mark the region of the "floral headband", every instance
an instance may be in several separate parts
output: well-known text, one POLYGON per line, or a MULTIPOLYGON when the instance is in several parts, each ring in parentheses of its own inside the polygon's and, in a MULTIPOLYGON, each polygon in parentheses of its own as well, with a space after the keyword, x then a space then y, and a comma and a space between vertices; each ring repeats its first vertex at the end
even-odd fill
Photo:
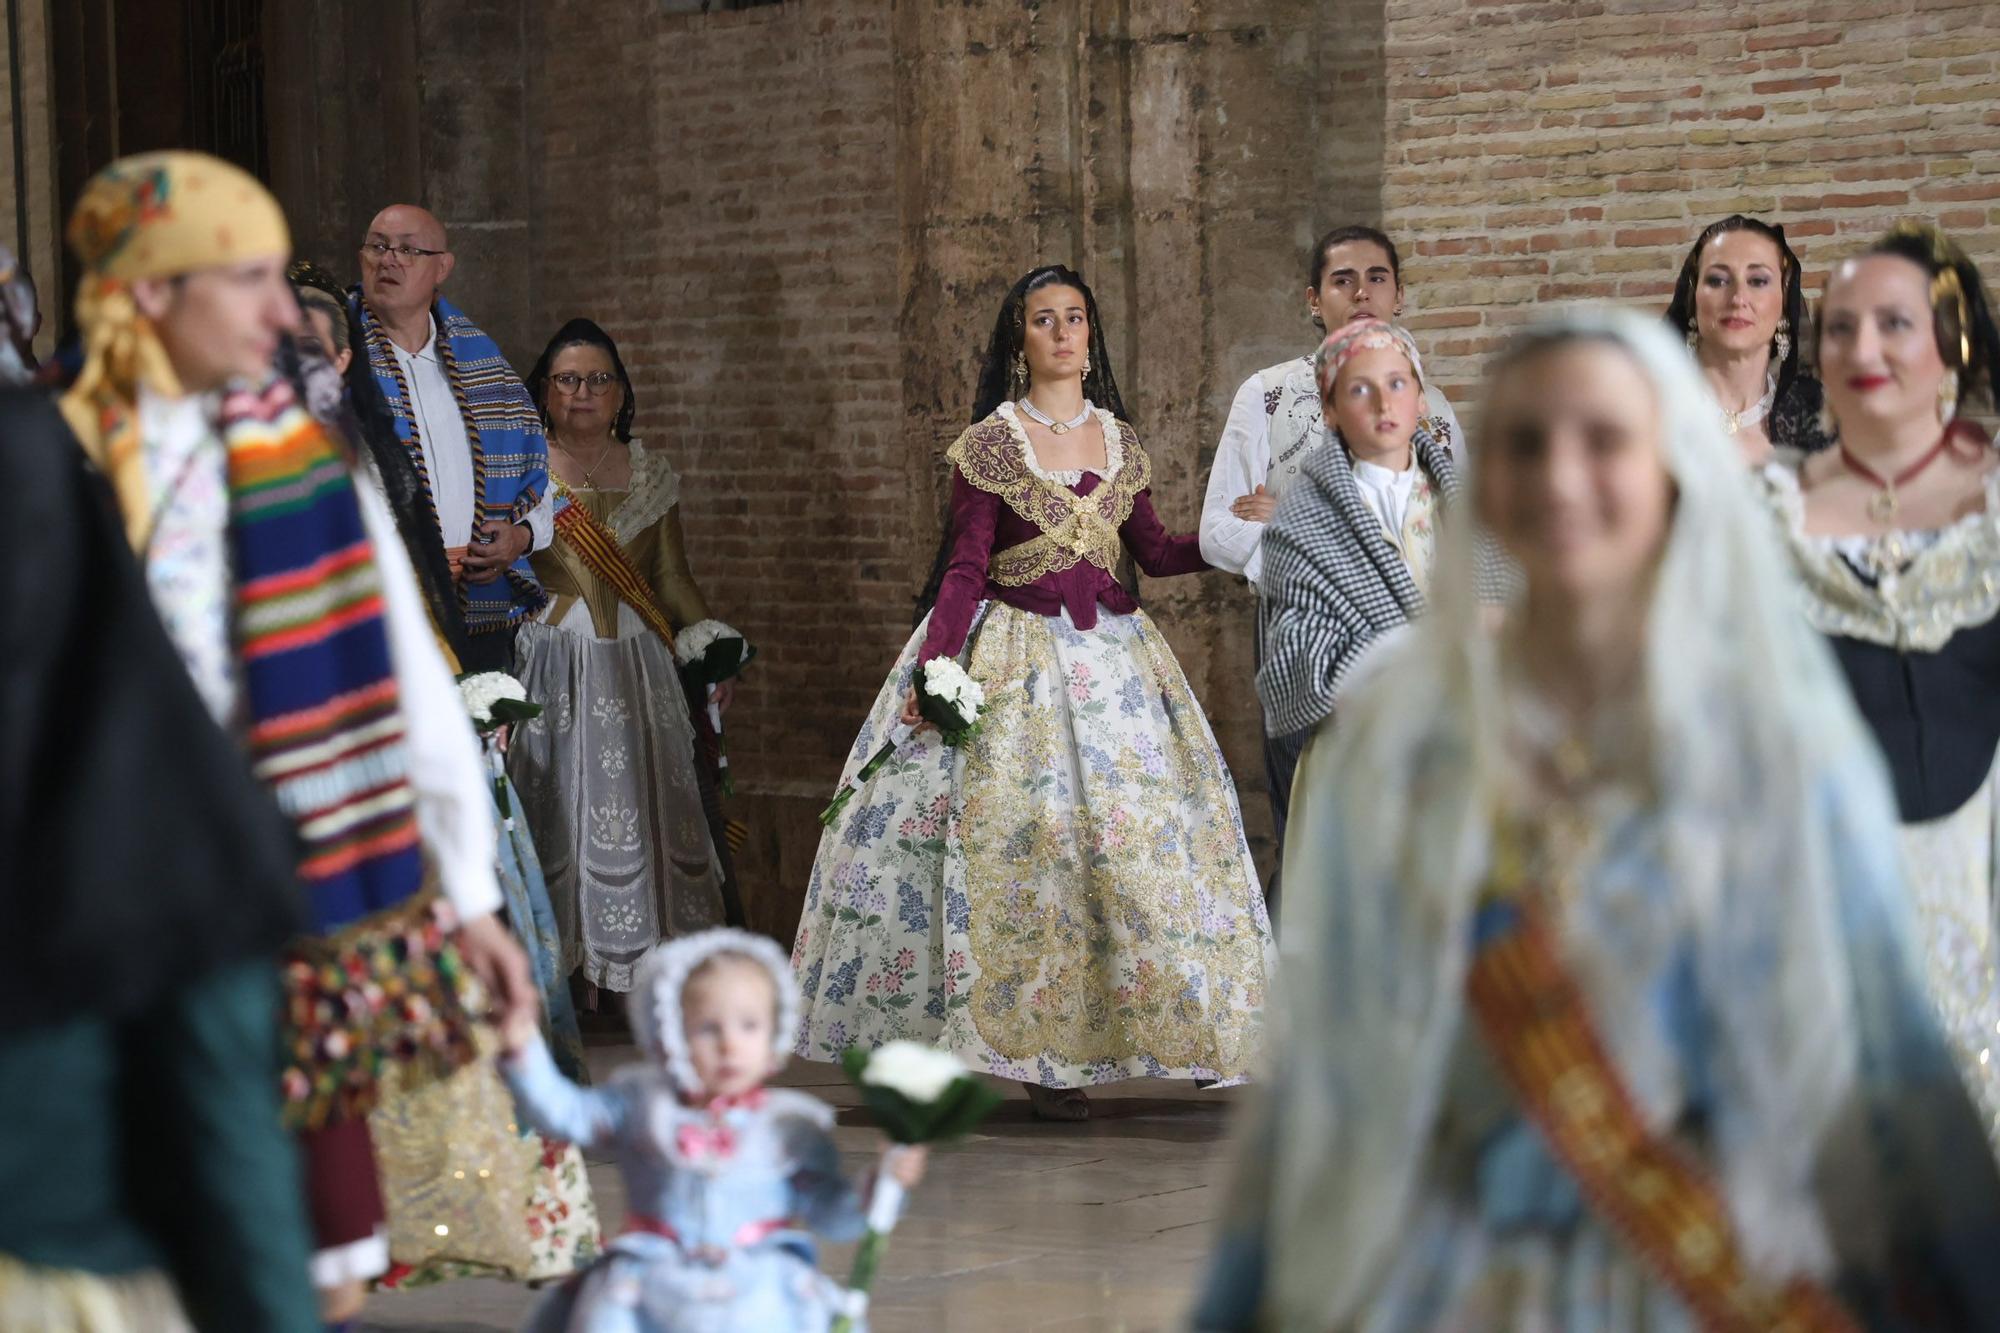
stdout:
POLYGON ((1365 318, 1350 322, 1332 331, 1322 343, 1314 358, 1317 385, 1322 399, 1326 397, 1342 366, 1362 350, 1394 348, 1401 351, 1408 359, 1421 387, 1425 378, 1421 360, 1412 336, 1403 327, 1375 318, 1365 318))

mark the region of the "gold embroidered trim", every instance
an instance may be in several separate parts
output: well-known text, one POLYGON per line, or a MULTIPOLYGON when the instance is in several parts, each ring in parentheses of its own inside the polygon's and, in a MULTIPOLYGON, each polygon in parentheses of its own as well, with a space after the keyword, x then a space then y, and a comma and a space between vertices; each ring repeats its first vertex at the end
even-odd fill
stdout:
POLYGON ((1038 528, 1040 535, 990 556, 988 577, 1006 587, 1028 586, 1048 574, 1062 572, 1085 560, 1114 575, 1122 552, 1119 530, 1130 515, 1137 497, 1150 483, 1150 461, 1137 439, 1106 410, 1096 410, 1111 455, 1114 441, 1124 454, 1122 467, 1088 496, 1080 496, 1056 482, 1036 476, 1028 467, 1031 446, 1023 427, 1000 411, 964 431, 945 453, 970 485, 998 497, 1015 513, 1038 528))
POLYGON ((2000 614, 2000 468, 1988 474, 1985 484, 1987 510, 1961 519, 1942 530, 1936 542, 1907 561, 1894 533, 1877 540, 1881 577, 1871 586, 1828 542, 1806 535, 1797 458, 1775 461, 1760 474, 1766 497, 1778 520, 1780 534, 1801 581, 1807 619, 1820 632, 1918 652, 1937 652, 1959 629, 1983 624, 2000 614))

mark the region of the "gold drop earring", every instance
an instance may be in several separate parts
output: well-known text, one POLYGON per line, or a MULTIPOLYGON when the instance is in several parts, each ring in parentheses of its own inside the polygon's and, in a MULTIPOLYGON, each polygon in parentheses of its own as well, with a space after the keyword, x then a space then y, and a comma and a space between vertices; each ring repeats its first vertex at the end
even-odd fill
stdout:
POLYGON ((1689 350, 1693 351, 1698 347, 1699 335, 1695 319, 1691 315, 1686 330, 1686 344, 1689 350))
POLYGON ((1774 345, 1773 354, 1776 361, 1781 364, 1789 358, 1792 345, 1789 320, 1781 319, 1774 337, 1774 345))
POLYGON ((1949 425, 1955 416, 1959 389, 1959 376, 1957 370, 1948 370, 1940 382, 1937 392, 1937 413, 1941 425, 1949 425))

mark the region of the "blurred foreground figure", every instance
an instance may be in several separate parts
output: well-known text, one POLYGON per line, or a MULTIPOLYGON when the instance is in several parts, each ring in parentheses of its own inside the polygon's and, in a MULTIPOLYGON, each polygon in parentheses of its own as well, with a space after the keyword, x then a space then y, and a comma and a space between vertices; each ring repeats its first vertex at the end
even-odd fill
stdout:
POLYGON ((78 203, 68 236, 85 269, 76 307, 87 357, 61 408, 86 455, 109 477, 148 591, 186 674, 292 826, 296 872, 305 890, 305 929, 287 949, 283 1086, 288 1121, 300 1130, 317 1247, 311 1270, 331 1321, 358 1308, 362 1282, 388 1268, 383 1212, 365 1117, 392 1065, 407 1084, 472 1058, 471 1011, 460 978, 473 972, 506 1016, 534 1009, 533 989, 520 948, 497 918, 493 809, 476 742, 385 503, 354 480, 355 457, 302 408, 288 379, 271 368, 282 337, 299 329, 300 308, 285 275, 290 235, 274 198, 245 172, 199 153, 156 153, 119 160, 93 178, 78 203))
POLYGON ((1816 455, 1780 454, 1763 472, 1764 487, 1798 576, 1806 616, 1828 638, 1862 714, 1888 761, 1900 812, 1902 861, 1932 995, 1962 1072, 1983 1110, 1990 1140, 2000 1147, 2000 997, 1995 968, 1996 825, 2000 825, 2000 785, 1992 776, 2000 746, 2000 455, 1971 413, 1993 407, 1992 389, 2000 373, 2000 343, 1981 273, 1958 247, 1928 225, 1904 223, 1830 274, 1815 327, 1836 444, 1816 455))
POLYGON ((23 577, 0 604, 0 1329, 165 1333, 185 1328, 287 1332, 318 1329, 296 1155, 279 1121, 277 951, 299 922, 290 833, 231 741, 214 723, 160 625, 103 479, 87 466, 50 399, 36 389, 0 389, 0 464, 9 480, 3 512, 23 577))
POLYGON ((1447 534, 1430 618, 1354 688, 1333 742, 1308 752, 1286 852, 1290 901, 1275 1077, 1245 1123, 1232 1199, 1196 1319, 1201 1328, 1424 1330, 1966 1329, 2000 1309, 2000 1178, 1917 975, 1887 779, 1829 652, 1798 615, 1770 537, 1684 348, 1642 315, 1576 310, 1528 331, 1495 367, 1472 490, 1478 519, 1522 569, 1526 586, 1497 635, 1481 628, 1468 529, 1447 534))

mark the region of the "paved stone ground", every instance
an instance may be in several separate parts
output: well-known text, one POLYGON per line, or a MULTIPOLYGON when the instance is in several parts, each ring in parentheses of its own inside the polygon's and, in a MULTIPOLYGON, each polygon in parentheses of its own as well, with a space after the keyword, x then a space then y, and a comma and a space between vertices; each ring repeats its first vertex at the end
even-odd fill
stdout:
MULTIPOLYGON (((1081 1125, 1053 1125, 1033 1119, 1019 1088, 978 1136, 939 1152, 893 1239, 876 1285, 873 1333, 1017 1333, 1052 1330, 1152 1333, 1180 1327, 1197 1281, 1212 1220, 1219 1214, 1227 1113, 1241 1091, 1197 1091, 1189 1085, 1139 1080, 1094 1096, 1094 1118, 1081 1125)), ((365 1332, 493 1333, 518 1328, 536 1295, 515 1283, 479 1280, 373 1296, 363 1326, 365 1332)), ((805 1088, 842 1108, 837 1136, 849 1171, 865 1169, 880 1144, 839 1072, 826 1065, 795 1064, 779 1081, 805 1088)), ((623 1198, 615 1172, 602 1157, 590 1159, 590 1177, 608 1231, 623 1219, 623 1198)), ((592 1046, 590 1063, 602 1073, 636 1056, 628 1046, 592 1046)), ((852 1248, 829 1246, 823 1261, 829 1272, 845 1274, 852 1248)))

